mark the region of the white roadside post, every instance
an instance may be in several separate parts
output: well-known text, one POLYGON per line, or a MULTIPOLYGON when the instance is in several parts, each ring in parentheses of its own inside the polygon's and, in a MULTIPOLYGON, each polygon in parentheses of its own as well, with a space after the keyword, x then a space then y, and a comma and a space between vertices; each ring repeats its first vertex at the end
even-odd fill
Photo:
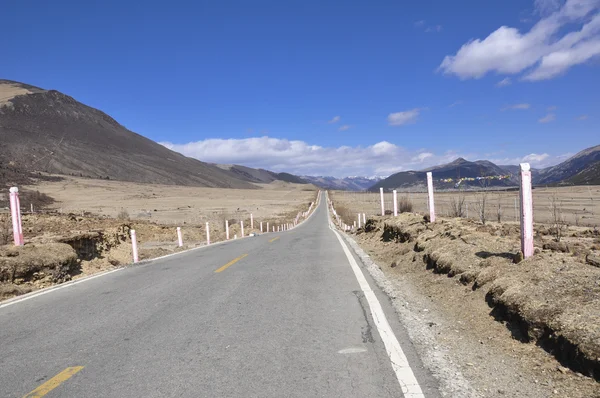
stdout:
POLYGON ((226 240, 229 240, 230 239, 229 230, 229 221, 227 220, 225 220, 226 237, 226 240))
POLYGON ((210 245, 210 235, 209 222, 206 222, 206 237, 207 245, 210 245))
POLYGON ((363 213, 363 225, 366 225, 366 215, 367 214, 363 213))
POLYGON ((384 194, 384 190, 382 186, 380 189, 381 208, 381 215, 384 216, 385 216, 385 211, 384 194))
POLYGON ((11 187, 9 191, 10 195, 10 207, 12 222, 13 230, 14 246, 22 246, 24 243, 22 228, 21 212, 20 205, 19 192, 17 187, 11 187))
POLYGON ((397 217, 398 215, 398 208, 397 195, 397 191, 395 190, 393 190, 393 205, 394 217, 397 217))
POLYGON ((260 225, 260 231, 262 234, 263 230, 263 223, 261 220, 260 225))
POLYGON ((266 225, 266 231, 268 234, 269 230, 269 222, 267 222, 266 225))
POLYGON ((251 212, 250 217, 250 223, 251 223, 250 225, 251 229, 254 229, 253 219, 253 215, 251 212))
POLYGON ((133 262, 135 263, 139 262, 139 255, 138 251, 137 238, 136 231, 132 229, 131 228, 130 232, 132 243, 132 248, 133 262))
POLYGON ((272 226, 272 232, 275 232, 275 226, 272 226))
POLYGON ((177 227, 178 245, 180 247, 184 246, 183 245, 183 243, 181 227, 177 227))
POLYGON ((532 189, 532 179, 529 162, 520 164, 521 172, 520 200, 521 212, 520 218, 521 228, 521 247, 524 258, 528 258, 534 255, 533 234, 533 212, 532 189))
POLYGON ((435 222, 435 209, 434 202, 433 183, 432 174, 431 172, 427 172, 427 176, 428 196, 428 204, 430 216, 430 221, 431 223, 435 222))
POLYGON ((358 217, 358 228, 361 228, 361 216, 359 212, 358 217))
POLYGON ((241 237, 243 238, 245 236, 244 233, 244 225, 243 220, 240 221, 241 229, 241 237))

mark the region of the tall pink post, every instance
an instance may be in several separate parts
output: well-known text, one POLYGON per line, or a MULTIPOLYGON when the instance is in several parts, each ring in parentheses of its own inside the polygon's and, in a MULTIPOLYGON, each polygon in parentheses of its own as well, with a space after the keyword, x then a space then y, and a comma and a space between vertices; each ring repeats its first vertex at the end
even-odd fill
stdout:
POLYGON ((532 179, 529 162, 520 164, 521 172, 520 200, 521 212, 520 216, 521 230, 521 247, 524 259, 533 256, 534 251, 533 236, 533 211, 532 188, 532 179))
POLYGON ((266 231, 268 234, 269 230, 269 222, 267 222, 266 225, 266 231))
POLYGON ((207 245, 210 245, 210 235, 209 222, 206 222, 206 235, 207 245))
POLYGON ((397 191, 395 190, 393 190, 393 211, 394 217, 397 217, 398 215, 398 208, 397 195, 397 191))
POLYGON ((226 237, 226 240, 229 240, 230 239, 229 228, 229 224, 228 220, 225 220, 226 237))
POLYGON ((130 231, 132 243, 132 247, 133 261, 135 263, 139 262, 139 255, 138 251, 137 238, 136 231, 132 229, 130 231))
POLYGON ((434 198, 432 173, 427 171, 427 176, 428 196, 428 203, 430 215, 430 222, 435 222, 435 215, 434 198))
POLYGON ((253 214, 250 214, 250 220, 251 224, 250 225, 251 229, 254 229, 253 222, 253 214))
POLYGON ((15 246, 22 246, 24 243, 22 228, 22 224, 21 215, 19 195, 17 187, 13 187, 9 189, 10 195, 10 206, 11 214, 13 229, 13 234, 14 242, 15 246))
POLYGON ((241 236, 243 239, 244 235, 244 225, 243 221, 244 220, 240 221, 241 229, 241 236))
POLYGON ((178 244, 180 248, 181 247, 183 246, 183 241, 181 227, 177 227, 178 244))
POLYGON ((380 189, 381 208, 381 215, 384 216, 385 216, 385 210, 384 195, 384 191, 382 186, 380 189))

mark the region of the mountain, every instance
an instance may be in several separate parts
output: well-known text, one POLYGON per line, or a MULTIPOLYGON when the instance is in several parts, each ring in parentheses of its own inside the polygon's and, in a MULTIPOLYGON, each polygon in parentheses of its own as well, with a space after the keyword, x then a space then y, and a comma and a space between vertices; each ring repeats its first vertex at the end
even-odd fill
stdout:
POLYGON ((277 180, 291 183, 304 184, 308 184, 308 182, 297 176, 287 173, 278 173, 262 169, 256 169, 239 165, 233 165, 217 164, 216 166, 233 174, 241 180, 256 183, 270 183, 277 180))
POLYGON ((357 191, 365 191, 375 183, 383 179, 383 177, 366 177, 354 176, 342 178, 338 178, 329 176, 302 176, 301 178, 323 189, 357 191))
POLYGON ((426 189, 426 172, 432 172, 435 186, 442 189, 454 188, 457 182, 462 179, 459 186, 464 187, 470 186, 475 187, 479 187, 483 185, 490 186, 513 186, 518 184, 518 177, 510 175, 508 171, 486 160, 481 160, 473 162, 468 161, 462 158, 458 158, 452 162, 447 164, 432 167, 421 171, 407 171, 394 174, 370 187, 369 190, 374 192, 378 191, 382 187, 386 190, 414 188, 421 189, 426 189), (477 179, 482 177, 490 177, 483 180, 477 179), (510 178, 497 178, 507 176, 510 178))
MULTIPOLYGON (((221 168, 184 156, 127 129, 103 112, 83 104, 69 96, 54 90, 46 90, 14 81, 0 80, 0 168, 12 167, 22 173, 38 171, 51 173, 136 182, 211 187, 236 188, 256 188, 256 186, 221 168)), ((15 176, 5 183, 15 180, 15 176)))
POLYGON ((561 184, 570 185, 600 185, 600 161, 590 164, 581 171, 575 175, 565 180, 561 181, 561 184))
POLYGON ((540 170, 536 178, 534 178, 534 183, 538 185, 563 184, 571 184, 575 181, 584 181, 582 178, 588 181, 597 180, 599 176, 594 174, 599 169, 590 166, 600 161, 600 144, 581 151, 572 157, 561 163, 555 166, 540 170), (583 177, 577 178, 574 177, 583 172, 583 177))

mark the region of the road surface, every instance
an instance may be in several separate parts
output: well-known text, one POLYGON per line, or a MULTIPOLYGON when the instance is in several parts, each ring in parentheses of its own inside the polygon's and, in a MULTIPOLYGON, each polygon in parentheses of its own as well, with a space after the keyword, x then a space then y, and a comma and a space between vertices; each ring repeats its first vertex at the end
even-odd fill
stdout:
POLYGON ((51 397, 432 397, 438 397, 436 382, 423 367, 387 298, 376 286, 359 262, 365 281, 362 285, 338 237, 329 227, 325 196, 312 217, 289 232, 271 233, 212 246, 125 269, 0 308, 0 397, 46 396, 51 397), (394 366, 389 347, 398 344, 410 367, 394 366), (389 334, 381 330, 387 319, 391 328, 389 334), (417 386, 405 387, 406 380, 416 380, 417 386), (381 304, 380 314, 373 307, 381 304))

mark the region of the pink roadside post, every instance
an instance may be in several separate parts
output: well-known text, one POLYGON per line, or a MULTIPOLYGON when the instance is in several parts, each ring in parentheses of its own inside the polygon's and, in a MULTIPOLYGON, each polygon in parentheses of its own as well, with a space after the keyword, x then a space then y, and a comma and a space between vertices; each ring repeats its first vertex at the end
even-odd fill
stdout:
POLYGON ((427 176, 428 196, 428 201, 430 216, 430 221, 431 223, 435 222, 435 215, 434 198, 432 172, 427 172, 427 176))
POLYGON ((393 190, 393 211, 394 217, 397 217, 398 215, 398 208, 397 195, 397 191, 395 190, 393 190))
POLYGON ((130 232, 132 243, 132 248, 133 262, 135 263, 139 262, 139 255, 137 242, 137 238, 136 231, 132 229, 131 228, 130 232))
POLYGON ((534 255, 533 228, 533 211, 532 188, 532 178, 529 163, 523 163, 519 165, 521 170, 520 201, 521 212, 520 216, 521 232, 521 247, 523 255, 523 258, 528 258, 534 255))
POLYGON ((17 187, 11 187, 9 191, 10 193, 10 206, 11 214, 13 229, 13 234, 14 242, 15 246, 23 246, 24 242, 22 227, 21 213, 19 195, 17 187))
POLYGON ((384 216, 385 216, 385 210, 384 195, 384 191, 382 186, 380 189, 381 208, 381 215, 384 216))
POLYGON ((210 245, 210 235, 209 222, 206 222, 206 235, 207 245, 210 245))
POLYGON ((178 245, 180 247, 184 246, 183 245, 183 243, 181 227, 177 227, 178 245))

